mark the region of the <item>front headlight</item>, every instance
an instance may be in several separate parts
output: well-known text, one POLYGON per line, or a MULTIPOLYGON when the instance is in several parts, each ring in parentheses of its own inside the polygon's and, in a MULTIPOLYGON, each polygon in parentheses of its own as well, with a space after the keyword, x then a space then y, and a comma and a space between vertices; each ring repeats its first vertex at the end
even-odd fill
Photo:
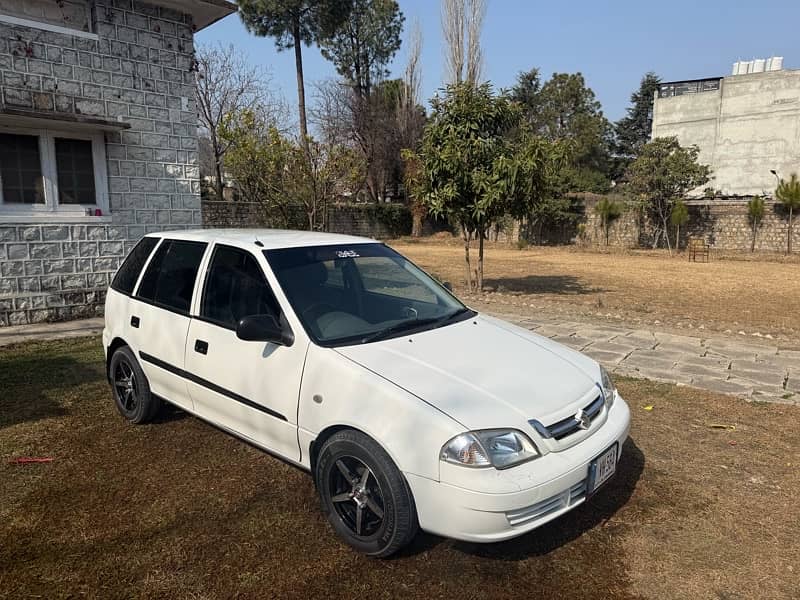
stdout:
POLYGON ((493 466, 497 469, 504 469, 538 457, 539 453, 532 441, 522 432, 510 429, 495 429, 491 430, 474 431, 458 435, 443 446, 440 457, 444 461, 471 467, 486 467, 493 466))
POLYGON ((615 388, 611 378, 606 369, 601 366, 600 368, 601 374, 601 388, 607 410, 610 409, 613 404, 615 395, 615 388))

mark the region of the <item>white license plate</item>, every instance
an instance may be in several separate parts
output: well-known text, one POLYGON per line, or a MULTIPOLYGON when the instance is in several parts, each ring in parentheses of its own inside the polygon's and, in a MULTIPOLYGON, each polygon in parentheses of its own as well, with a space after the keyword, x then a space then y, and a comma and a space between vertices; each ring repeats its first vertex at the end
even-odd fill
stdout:
POLYGON ((588 489, 590 494, 594 492, 614 474, 616 469, 617 455, 617 444, 614 445, 597 458, 590 464, 589 473, 589 484, 588 489))

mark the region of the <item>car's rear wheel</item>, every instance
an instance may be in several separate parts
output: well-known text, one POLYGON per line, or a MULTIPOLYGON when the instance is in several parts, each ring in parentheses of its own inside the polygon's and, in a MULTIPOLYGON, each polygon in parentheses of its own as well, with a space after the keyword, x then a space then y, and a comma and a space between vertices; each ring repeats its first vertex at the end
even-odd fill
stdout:
POLYGON ((374 557, 388 557, 409 543, 417 533, 418 525, 416 510, 411 492, 403 475, 380 445, 365 434, 354 430, 344 430, 336 433, 325 442, 320 451, 315 470, 315 479, 324 513, 338 535, 356 550, 374 557))
POLYGON ((114 352, 109 363, 109 379, 112 386, 115 403, 119 412, 125 419, 134 424, 146 423, 154 418, 161 407, 161 401, 151 393, 148 381, 133 353, 128 346, 122 346, 114 352))

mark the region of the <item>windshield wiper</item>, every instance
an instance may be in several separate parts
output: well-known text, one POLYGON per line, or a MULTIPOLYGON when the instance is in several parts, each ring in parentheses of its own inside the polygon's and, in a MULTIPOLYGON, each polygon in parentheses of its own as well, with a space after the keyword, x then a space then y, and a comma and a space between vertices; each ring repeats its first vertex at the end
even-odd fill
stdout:
POLYGON ((394 334, 413 329, 430 324, 439 322, 442 317, 429 318, 409 320, 403 321, 363 337, 361 341, 362 344, 378 341, 394 334))
POLYGON ((462 307, 442 317, 437 317, 420 319, 403 321, 379 331, 366 336, 360 341, 363 343, 368 343, 380 340, 397 333, 418 328, 425 325, 434 324, 438 326, 446 324, 465 314, 476 314, 470 308, 462 307))

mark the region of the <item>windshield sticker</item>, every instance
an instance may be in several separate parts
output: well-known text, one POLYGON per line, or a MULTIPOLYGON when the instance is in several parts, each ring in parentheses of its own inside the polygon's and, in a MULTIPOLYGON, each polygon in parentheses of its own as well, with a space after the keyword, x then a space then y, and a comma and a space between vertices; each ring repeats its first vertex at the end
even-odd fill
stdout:
POLYGON ((336 251, 337 258, 356 258, 361 256, 355 251, 353 250, 340 250, 336 251))

